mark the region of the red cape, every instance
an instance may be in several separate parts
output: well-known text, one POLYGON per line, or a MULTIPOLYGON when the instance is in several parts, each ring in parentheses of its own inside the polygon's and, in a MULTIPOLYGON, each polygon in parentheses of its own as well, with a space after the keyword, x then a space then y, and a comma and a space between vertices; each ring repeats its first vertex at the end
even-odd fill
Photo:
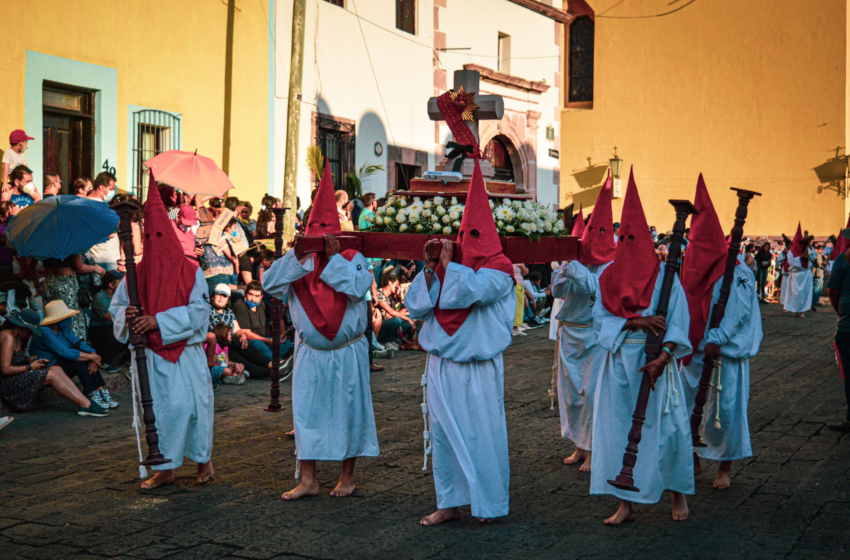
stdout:
POLYGON ((604 308, 613 315, 627 319, 639 316, 639 313, 650 305, 660 265, 649 230, 632 171, 631 170, 620 223, 619 238, 613 263, 600 275, 600 287, 602 294, 604 308))
POLYGON ((695 352, 705 332, 710 312, 714 284, 724 273, 728 249, 725 236, 703 179, 700 173, 697 186, 694 205, 699 213, 691 217, 690 235, 683 266, 681 283, 687 297, 690 319, 689 338, 695 352))
MULTIPOLYGON (((333 289, 320 278, 330 259, 323 253, 314 253, 313 257, 314 269, 304 277, 296 281, 292 285, 299 302, 316 330, 329 340, 333 340, 338 334, 348 302, 348 296, 333 289)), ((329 164, 327 160, 309 218, 305 233, 309 236, 320 236, 326 233, 341 234, 341 229, 329 164)), ((339 253, 349 261, 358 253, 352 249, 339 253)))
MULTIPOLYGON (((150 316, 178 307, 188 306, 195 280, 198 263, 185 257, 179 240, 168 217, 162 198, 158 195, 156 182, 151 171, 148 194, 144 209, 144 257, 137 267, 137 285, 143 314, 150 316)), ((188 342, 186 339, 167 345, 163 344, 161 332, 157 330, 148 333, 148 348, 165 359, 173 363, 177 362, 188 342)))
MULTIPOLYGON (((513 265, 503 252, 478 161, 476 160, 455 249, 455 260, 459 256, 460 264, 478 271, 483 267, 504 272, 513 278, 513 265), (478 238, 472 236, 473 230, 478 232, 478 238)), ((449 336, 453 336, 471 313, 472 308, 460 309, 443 309, 439 307, 439 297, 434 309, 435 317, 443 329, 449 336)), ((440 263, 434 270, 439 279, 441 293, 445 280, 445 271, 440 263)))

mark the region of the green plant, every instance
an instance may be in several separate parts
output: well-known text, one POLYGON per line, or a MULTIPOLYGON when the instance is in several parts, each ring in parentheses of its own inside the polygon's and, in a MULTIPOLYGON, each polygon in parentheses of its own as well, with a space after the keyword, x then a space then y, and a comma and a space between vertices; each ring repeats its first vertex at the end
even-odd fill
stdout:
POLYGON ((378 172, 384 170, 384 165, 373 165, 365 162, 356 173, 351 171, 346 177, 345 190, 347 191, 350 200, 362 198, 363 194, 362 189, 362 185, 364 180, 378 172))
POLYGON ((308 146, 307 151, 306 166, 317 176, 317 180, 321 180, 322 175, 324 168, 324 159, 321 150, 318 146, 308 146))

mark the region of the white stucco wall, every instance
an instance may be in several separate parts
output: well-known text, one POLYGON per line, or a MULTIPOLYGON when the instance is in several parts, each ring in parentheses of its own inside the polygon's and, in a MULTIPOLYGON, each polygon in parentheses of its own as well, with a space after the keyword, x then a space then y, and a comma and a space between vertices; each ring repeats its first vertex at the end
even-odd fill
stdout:
MULTIPOLYGON (((434 93, 434 0, 419 0, 417 8, 417 35, 411 35, 395 28, 395 3, 391 0, 347 0, 345 9, 319 0, 307 3, 307 14, 299 150, 298 193, 305 208, 309 201, 310 173, 304 164, 307 147, 313 143, 312 113, 316 111, 356 121, 356 168, 366 162, 386 165, 389 144, 428 152, 428 169, 434 169, 436 148, 434 124, 427 116, 427 101, 434 93), (375 141, 381 142, 385 151, 379 158, 374 152, 375 141), (364 43, 364 36, 374 70, 374 75, 364 43)), ((447 47, 470 47, 469 51, 439 53, 442 67, 447 70, 449 88, 454 71, 469 61, 495 69, 499 31, 511 35, 512 57, 542 57, 513 59, 511 65, 512 75, 552 84, 559 65, 554 21, 506 0, 465 0, 448 3, 448 8, 440 8, 440 31, 447 33, 447 47)), ((277 0, 275 8, 275 94, 274 195, 281 196, 283 182, 291 35, 292 0, 277 0)), ((545 127, 550 124, 557 127, 555 119, 559 90, 553 87, 543 95, 535 95, 482 82, 482 90, 521 98, 530 97, 537 103, 505 99, 506 109, 541 111, 537 144, 539 201, 555 203, 558 199, 557 188, 553 183, 552 170, 558 161, 548 157, 548 149, 554 145, 545 140, 545 127)), ((378 173, 363 187, 382 196, 388 187, 386 173, 378 173)), ((441 127, 441 140, 448 136, 448 128, 441 127)))

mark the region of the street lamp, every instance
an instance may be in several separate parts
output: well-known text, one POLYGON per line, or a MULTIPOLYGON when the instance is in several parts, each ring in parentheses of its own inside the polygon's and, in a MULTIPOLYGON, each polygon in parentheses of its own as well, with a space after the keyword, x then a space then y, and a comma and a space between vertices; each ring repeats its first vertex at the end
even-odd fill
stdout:
POLYGON ((617 149, 615 145, 614 150, 614 157, 609 160, 612 178, 612 198, 621 198, 620 173, 623 161, 623 160, 619 158, 616 152, 617 149))

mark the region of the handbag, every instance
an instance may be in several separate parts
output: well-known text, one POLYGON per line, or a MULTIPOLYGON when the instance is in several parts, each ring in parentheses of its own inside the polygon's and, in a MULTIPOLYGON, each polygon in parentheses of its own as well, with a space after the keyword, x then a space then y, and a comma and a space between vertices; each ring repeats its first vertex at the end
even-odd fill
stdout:
POLYGON ((92 297, 88 290, 84 287, 79 278, 79 276, 76 276, 78 287, 77 302, 80 309, 87 309, 91 307, 92 303, 92 297))

